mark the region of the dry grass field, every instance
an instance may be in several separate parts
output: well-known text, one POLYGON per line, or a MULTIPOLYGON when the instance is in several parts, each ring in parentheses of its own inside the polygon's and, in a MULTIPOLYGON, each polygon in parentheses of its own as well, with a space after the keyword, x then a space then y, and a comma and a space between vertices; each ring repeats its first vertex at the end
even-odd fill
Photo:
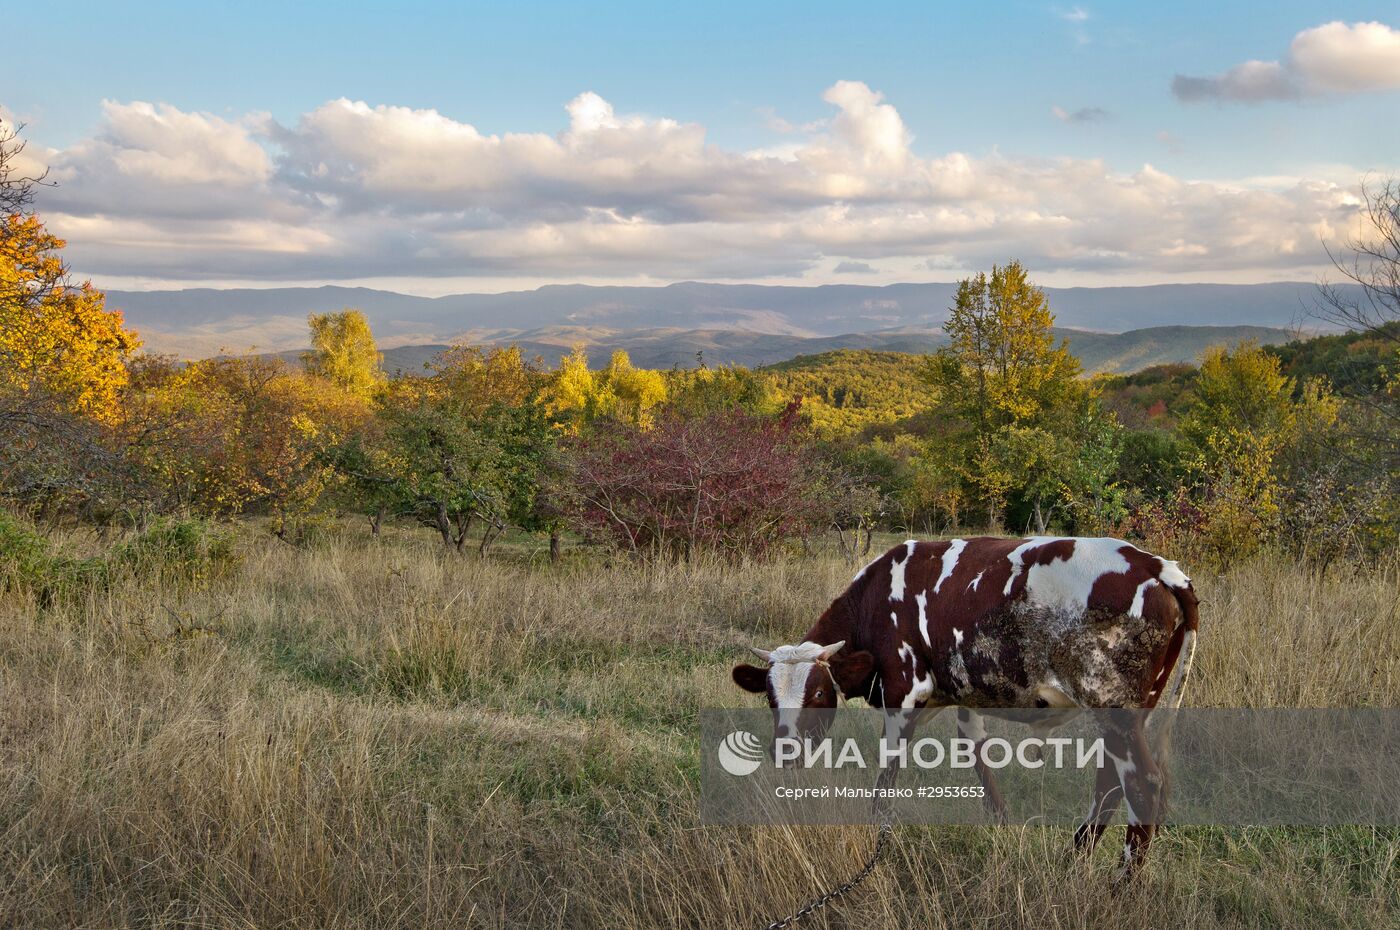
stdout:
MULTIPOLYGON (((239 530, 236 564, 218 577, 190 583, 145 570, 46 604, 22 590, 0 596, 0 926, 114 928, 632 928, 761 926, 858 865, 872 837, 868 829, 707 828, 698 822, 697 708, 748 703, 727 677, 744 646, 794 639, 849 578, 851 567, 835 555, 810 555, 757 566, 644 566, 574 551, 557 567, 527 548, 508 548, 490 561, 444 556, 429 536, 400 529, 375 542, 357 526, 333 531, 306 550, 287 546, 249 526, 239 530)), ((1125 893, 1109 895, 1114 842, 1086 862, 1067 856, 1068 832, 1051 828, 900 828, 892 856, 850 901, 811 920, 811 927, 1048 928, 1396 927, 1400 916, 1400 830, 1173 828, 1156 842, 1148 867, 1125 893)), ((1214 572, 1191 566, 1205 605, 1190 705, 1400 705, 1400 578, 1395 567, 1335 567, 1323 579, 1273 557, 1214 572)), ((76 537, 58 542, 77 549, 95 543, 76 537)))

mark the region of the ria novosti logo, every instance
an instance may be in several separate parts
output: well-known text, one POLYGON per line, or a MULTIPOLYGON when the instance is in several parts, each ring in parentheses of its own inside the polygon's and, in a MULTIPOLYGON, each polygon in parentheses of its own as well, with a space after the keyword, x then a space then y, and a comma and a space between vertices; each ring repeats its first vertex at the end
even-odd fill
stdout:
MULTIPOLYGON (((876 755, 870 759, 857 738, 848 737, 838 743, 828 737, 815 740, 784 737, 774 740, 772 760, 777 768, 825 769, 830 770, 899 767, 925 769, 972 769, 980 762, 992 770, 1015 766, 1030 770, 1044 768, 1102 768, 1106 752, 1104 738, 1028 737, 1015 742, 997 736, 977 741, 962 736, 947 741, 932 737, 913 740, 879 741, 876 755)), ((761 740, 749 730, 734 730, 721 740, 716 752, 721 768, 728 774, 739 777, 752 775, 768 758, 761 740)))
POLYGON ((761 766, 764 756, 762 744, 758 737, 745 730, 735 730, 722 740, 717 751, 718 760, 722 769, 729 774, 735 776, 746 776, 751 774, 761 766))

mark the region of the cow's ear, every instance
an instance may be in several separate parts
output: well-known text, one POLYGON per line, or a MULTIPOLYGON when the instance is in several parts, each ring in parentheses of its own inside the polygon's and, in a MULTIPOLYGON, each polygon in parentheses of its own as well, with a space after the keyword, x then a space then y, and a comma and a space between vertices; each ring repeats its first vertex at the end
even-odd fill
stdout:
POLYGON ((860 651, 845 655, 837 654, 830 663, 831 672, 842 692, 848 695, 859 690, 874 668, 875 661, 873 655, 867 651, 860 651))
POLYGON ((752 693, 764 693, 767 689, 768 670, 745 664, 738 664, 732 671, 733 680, 740 688, 752 693))

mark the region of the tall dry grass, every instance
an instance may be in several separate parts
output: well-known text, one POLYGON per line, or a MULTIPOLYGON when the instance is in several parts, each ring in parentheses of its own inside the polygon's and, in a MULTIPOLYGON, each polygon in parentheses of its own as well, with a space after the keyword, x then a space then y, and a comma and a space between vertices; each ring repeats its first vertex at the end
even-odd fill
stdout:
MULTIPOLYGON (((345 532, 301 551, 244 530, 237 570, 200 584, 132 575, 46 607, 17 591, 0 603, 0 927, 516 927, 605 928, 759 926, 858 864, 871 838, 862 828, 708 828, 697 822, 697 708, 748 701, 729 685, 728 668, 746 646, 794 639, 850 577, 850 566, 828 554, 756 566, 640 566, 577 553, 559 567, 523 550, 489 562, 445 556, 426 538, 397 533, 380 543, 345 532)), ((1059 829, 900 828, 890 860, 850 901, 813 919, 812 927, 1394 927, 1399 907, 1396 831, 1172 829, 1156 843, 1148 870, 1122 895, 1107 894, 1112 854, 1072 861, 1059 829)), ((1395 567, 1313 576, 1288 562, 1263 558, 1196 578, 1204 602, 1201 643, 1188 702, 1203 705, 1400 705, 1400 628, 1395 567)))

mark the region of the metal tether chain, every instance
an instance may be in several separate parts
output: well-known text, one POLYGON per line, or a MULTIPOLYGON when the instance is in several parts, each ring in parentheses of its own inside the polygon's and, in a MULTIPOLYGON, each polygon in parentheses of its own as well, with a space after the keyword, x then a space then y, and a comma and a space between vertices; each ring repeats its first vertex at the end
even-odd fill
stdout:
POLYGON ((795 924, 815 911, 821 909, 861 884, 872 872, 884 854, 893 831, 892 825, 885 819, 880 824, 875 845, 870 857, 859 871, 848 880, 840 885, 813 899, 797 911, 786 917, 768 924, 763 930, 782 930, 795 924))

